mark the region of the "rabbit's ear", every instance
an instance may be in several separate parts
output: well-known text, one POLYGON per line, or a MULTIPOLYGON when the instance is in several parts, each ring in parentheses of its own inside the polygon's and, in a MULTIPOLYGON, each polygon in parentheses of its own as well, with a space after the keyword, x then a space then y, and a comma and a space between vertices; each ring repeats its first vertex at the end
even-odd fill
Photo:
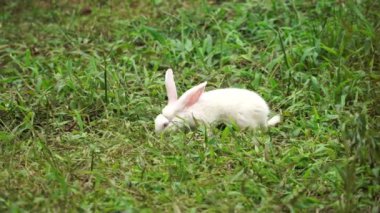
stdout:
POLYGON ((205 82, 203 83, 198 85, 190 89, 183 94, 178 101, 179 107, 182 109, 192 106, 194 104, 199 100, 200 96, 204 93, 207 82, 205 82))
POLYGON ((165 78, 165 82, 166 90, 168 98, 168 103, 170 104, 175 102, 176 100, 177 102, 177 94, 176 87, 175 83, 172 69, 168 69, 166 72, 165 78))

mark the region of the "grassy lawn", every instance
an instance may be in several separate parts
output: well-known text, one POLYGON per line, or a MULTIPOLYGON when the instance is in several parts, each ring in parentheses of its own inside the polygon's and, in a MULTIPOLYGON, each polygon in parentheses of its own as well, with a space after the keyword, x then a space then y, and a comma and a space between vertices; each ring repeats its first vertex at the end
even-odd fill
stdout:
POLYGON ((245 1, 116 0, 112 1, 98 0, 89 1, 73 0, 1 0, 0 5, 0 212, 94 212, 115 212, 119 211, 138 212, 380 212, 380 2, 376 0, 260 1, 245 1), (266 130, 244 131, 227 125, 224 129, 201 126, 192 132, 179 132, 168 135, 155 135, 153 121, 166 103, 164 75, 167 68, 173 68, 180 94, 199 82, 208 81, 207 90, 226 87, 245 88, 259 92, 269 104, 274 113, 281 113, 283 120, 278 126, 266 130))

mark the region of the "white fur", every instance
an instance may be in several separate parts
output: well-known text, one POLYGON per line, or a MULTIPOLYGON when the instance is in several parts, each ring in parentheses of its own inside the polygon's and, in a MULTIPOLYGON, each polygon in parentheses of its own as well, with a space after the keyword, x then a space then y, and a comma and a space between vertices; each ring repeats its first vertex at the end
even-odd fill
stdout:
POLYGON ((255 92, 244 89, 230 88, 220 89, 204 92, 207 81, 194 87, 187 91, 177 100, 174 78, 170 68, 167 72, 165 80, 167 92, 170 96, 170 103, 163 109, 162 114, 158 115, 155 121, 155 131, 159 132, 170 129, 174 130, 186 124, 194 127, 198 122, 202 122, 208 124, 215 122, 235 122, 240 128, 256 128, 260 126, 272 126, 280 122, 280 116, 276 115, 268 121, 269 107, 263 98, 255 92))

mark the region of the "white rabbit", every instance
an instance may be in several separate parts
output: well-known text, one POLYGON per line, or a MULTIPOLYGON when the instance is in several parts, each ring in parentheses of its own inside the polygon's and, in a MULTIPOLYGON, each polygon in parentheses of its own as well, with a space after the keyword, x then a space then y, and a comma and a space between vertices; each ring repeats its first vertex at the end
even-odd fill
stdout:
POLYGON ((207 82, 198 85, 188 90, 178 100, 175 83, 172 69, 166 71, 165 81, 168 103, 159 115, 155 118, 155 131, 158 133, 167 130, 174 130, 187 124, 194 127, 198 122, 202 122, 206 124, 210 124, 214 122, 235 122, 240 128, 255 128, 261 126, 271 126, 280 122, 280 116, 277 115, 268 120, 269 108, 265 100, 255 92, 244 89, 230 88, 222 89, 218 89, 206 92, 205 89, 207 82))

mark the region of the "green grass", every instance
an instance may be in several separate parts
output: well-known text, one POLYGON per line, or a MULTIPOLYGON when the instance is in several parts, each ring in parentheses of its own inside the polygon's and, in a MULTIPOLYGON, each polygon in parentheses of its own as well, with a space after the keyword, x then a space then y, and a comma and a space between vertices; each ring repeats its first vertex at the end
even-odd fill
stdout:
POLYGON ((380 135, 380 2, 370 0, 322 1, 159 1, 77 1, 73 0, 51 1, 7 1, 0 2, 0 211, 20 212, 91 211, 206 212, 378 212, 380 208, 380 135), (165 104, 164 73, 168 67, 173 67, 180 93, 200 82, 208 80, 207 90, 224 87, 237 87, 255 90, 267 100, 274 112, 281 112, 284 120, 281 124, 266 131, 241 131, 228 126, 223 130, 201 127, 192 132, 180 132, 165 136, 154 134, 153 120, 165 104))

